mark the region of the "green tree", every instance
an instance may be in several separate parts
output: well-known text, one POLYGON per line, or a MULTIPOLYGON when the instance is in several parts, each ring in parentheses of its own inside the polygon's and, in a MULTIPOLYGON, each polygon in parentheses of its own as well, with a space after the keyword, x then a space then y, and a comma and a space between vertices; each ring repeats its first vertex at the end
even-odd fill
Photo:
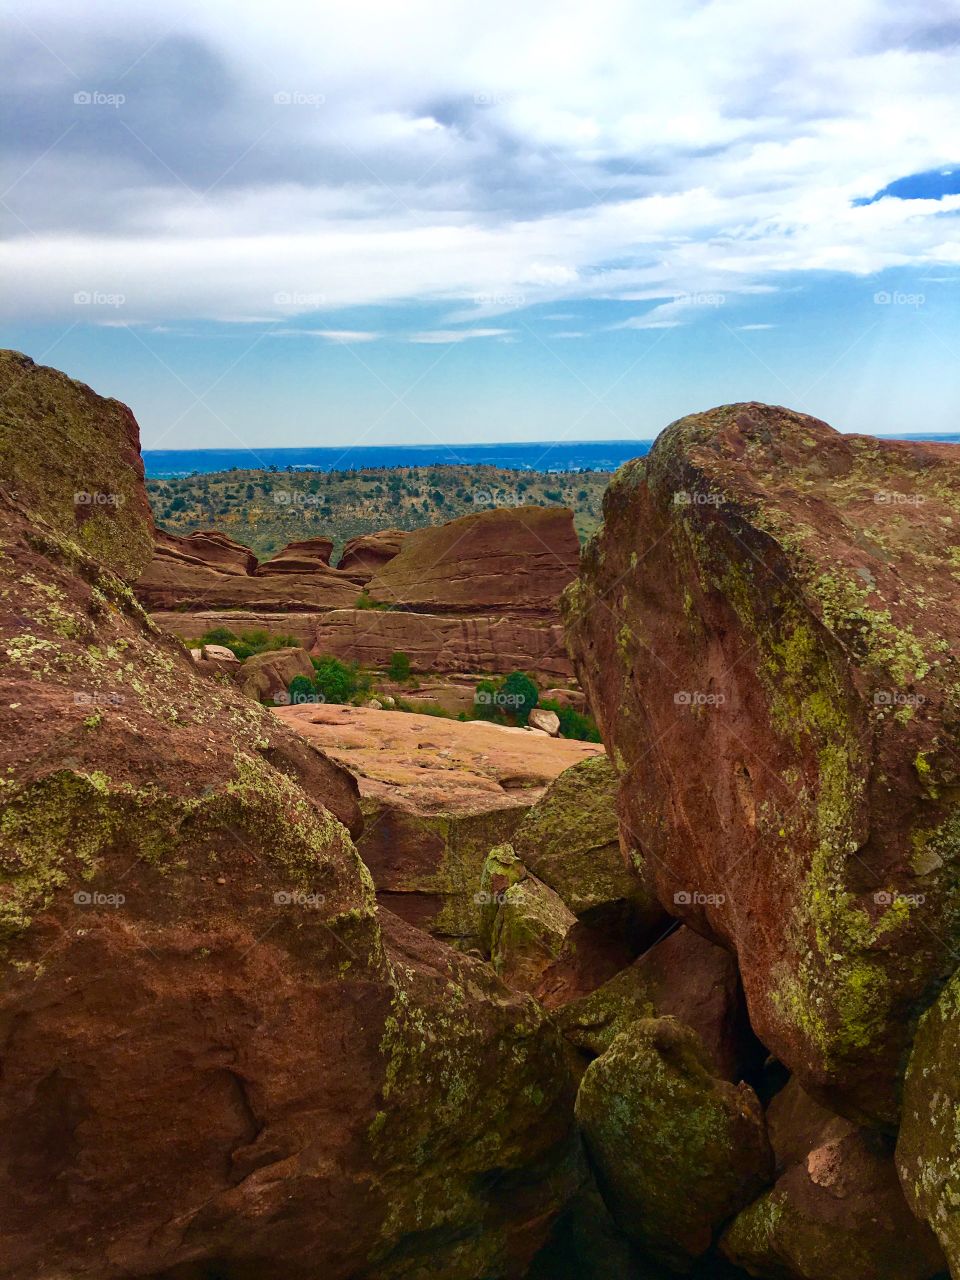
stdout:
POLYGON ((411 670, 410 660, 407 654, 401 651, 396 651, 391 654, 388 669, 388 675, 390 679, 399 682, 404 682, 409 679, 411 670))
POLYGON ((356 668, 348 665, 333 657, 328 656, 312 659, 315 671, 314 688, 324 701, 331 703, 347 703, 354 697, 361 687, 356 668))
POLYGON ((500 693, 504 706, 515 718, 518 724, 526 724, 531 710, 538 704, 539 692, 536 683, 525 673, 517 671, 511 673, 505 678, 500 693))
POLYGON ((288 686, 288 691, 290 702, 295 705, 313 702, 319 699, 313 680, 304 675, 296 675, 288 686))

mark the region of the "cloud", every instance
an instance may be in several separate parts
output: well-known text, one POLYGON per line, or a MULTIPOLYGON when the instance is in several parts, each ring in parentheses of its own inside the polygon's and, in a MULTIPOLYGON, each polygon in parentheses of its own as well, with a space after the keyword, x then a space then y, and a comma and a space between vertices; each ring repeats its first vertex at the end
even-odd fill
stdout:
MULTIPOLYGON (((325 312, 331 335, 345 332, 338 309, 430 302, 454 308, 441 322, 469 326, 511 310, 553 304, 550 320, 570 320, 563 304, 587 299, 653 301, 659 313, 630 319, 623 328, 677 327, 697 314, 669 300, 679 295, 740 294, 824 270, 862 277, 892 267, 957 266, 959 197, 951 169, 960 125, 958 29, 953 7, 944 0, 878 0, 846 6, 815 0, 800 9, 748 0, 679 0, 667 10, 650 0, 598 0, 589 7, 490 0, 488 22, 477 32, 469 0, 349 3, 331 0, 323 24, 309 0, 282 0, 267 9, 251 0, 171 1, 160 11, 141 0, 93 0, 81 9, 65 0, 34 0, 24 20, 6 19, 6 111, 17 121, 0 150, 0 184, 6 191, 0 277, 8 317, 72 322, 74 292, 123 293, 129 322, 293 320, 325 312)), ((417 341, 464 341, 459 337, 412 336, 417 341)))
POLYGON ((747 324, 736 326, 739 331, 760 331, 773 329, 779 326, 768 323, 756 323, 752 324, 747 324))
POLYGON ((454 330, 449 329, 426 331, 411 334, 407 340, 413 343, 426 344, 442 344, 459 343, 468 340, 493 337, 505 339, 512 339, 512 334, 510 330, 494 328, 474 328, 470 329, 454 330))

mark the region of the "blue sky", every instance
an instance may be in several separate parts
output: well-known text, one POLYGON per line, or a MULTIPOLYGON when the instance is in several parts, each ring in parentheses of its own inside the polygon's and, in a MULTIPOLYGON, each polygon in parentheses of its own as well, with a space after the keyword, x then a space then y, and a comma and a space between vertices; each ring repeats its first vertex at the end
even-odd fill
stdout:
POLYGON ((650 437, 677 415, 734 399, 764 399, 815 413, 842 429, 882 433, 960 431, 960 5, 849 0, 778 7, 752 0, 564 3, 441 0, 187 4, 30 2, 3 17, 5 135, 0 154, 0 339, 131 404, 149 448, 650 437))

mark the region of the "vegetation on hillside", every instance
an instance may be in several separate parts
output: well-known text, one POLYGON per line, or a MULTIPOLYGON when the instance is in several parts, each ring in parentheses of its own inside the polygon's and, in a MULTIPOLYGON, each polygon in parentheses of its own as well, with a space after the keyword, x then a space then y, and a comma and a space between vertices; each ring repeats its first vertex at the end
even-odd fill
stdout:
POLYGON ((568 506, 574 510, 577 533, 584 541, 601 522, 601 498, 612 476, 606 472, 533 473, 508 470, 484 465, 438 465, 426 467, 371 468, 354 471, 233 471, 147 481, 147 488, 157 525, 178 536, 213 526, 251 548, 264 560, 292 541, 321 536, 333 538, 335 563, 345 542, 354 536, 386 528, 410 529, 440 524, 477 510, 523 505, 568 506))

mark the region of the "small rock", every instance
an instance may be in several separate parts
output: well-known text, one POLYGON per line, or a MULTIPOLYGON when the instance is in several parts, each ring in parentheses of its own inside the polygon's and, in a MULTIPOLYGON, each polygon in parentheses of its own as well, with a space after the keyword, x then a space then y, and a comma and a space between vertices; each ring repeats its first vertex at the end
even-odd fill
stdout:
POLYGON ((190 655, 194 662, 198 662, 202 660, 203 656, 202 648, 190 648, 190 655))
POLYGON ((382 695, 380 701, 383 707, 387 709, 395 708, 396 705, 396 701, 394 697, 390 695, 382 695))
POLYGON ((233 652, 225 646, 213 644, 209 644, 202 647, 202 657, 208 660, 220 661, 239 665, 239 660, 233 652))
POLYGON ((559 735, 560 725, 559 718, 555 712, 536 707, 529 712, 529 723, 531 727, 538 729, 554 737, 559 735))
POLYGON ((383 705, 381 701, 375 698, 370 698, 366 704, 367 707, 371 709, 382 709, 383 705))

